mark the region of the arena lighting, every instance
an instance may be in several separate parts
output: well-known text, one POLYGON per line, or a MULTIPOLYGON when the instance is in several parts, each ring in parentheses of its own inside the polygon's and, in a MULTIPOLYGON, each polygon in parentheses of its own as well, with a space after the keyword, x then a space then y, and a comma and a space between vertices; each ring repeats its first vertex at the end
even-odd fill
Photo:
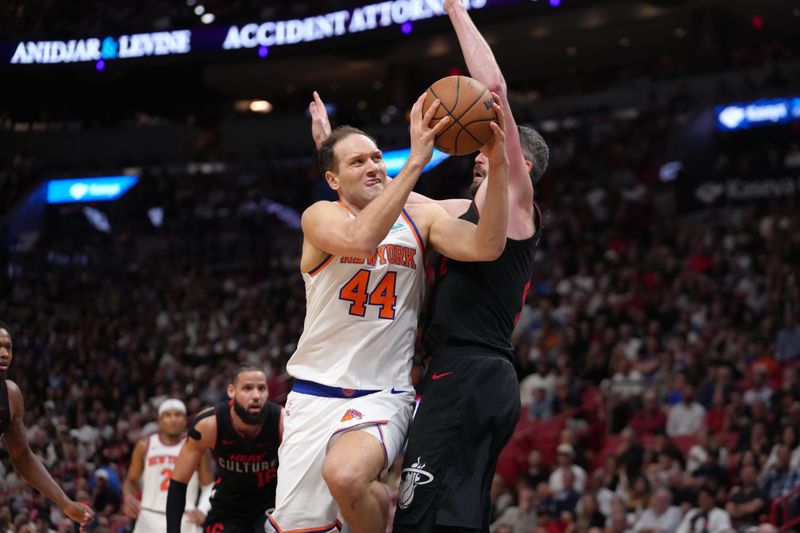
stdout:
POLYGON ((215 19, 215 15, 212 13, 204 13, 201 18, 201 22, 205 24, 209 24, 213 23, 215 19))
POLYGON ((112 228, 106 214, 99 210, 91 207, 85 206, 82 210, 90 225, 99 231, 109 234, 112 228))
MULTIPOLYGON (((386 165, 387 175, 393 177, 397 175, 400 171, 408 158, 410 154, 410 149, 402 149, 383 152, 383 159, 386 165)), ((438 150, 434 149, 431 161, 424 167, 423 172, 427 171, 437 166, 450 156, 438 150)))
POLYGON ((249 103, 249 111, 256 113, 268 113, 272 111, 273 105, 269 101, 263 100, 254 100, 249 103))
POLYGON ((666 163, 660 168, 659 173, 659 178, 661 182, 666 183, 673 181, 678 178, 683 168, 682 162, 678 161, 672 161, 666 163))
POLYGON ((47 204, 72 203, 78 203, 116 200, 125 194, 139 180, 139 176, 117 176, 84 178, 51 180, 47 182, 47 204))
POLYGON ((733 131, 790 122, 794 120, 800 120, 800 97, 787 97, 789 98, 762 99, 747 103, 740 103, 715 107, 715 111, 717 118, 717 130, 722 131, 733 131))

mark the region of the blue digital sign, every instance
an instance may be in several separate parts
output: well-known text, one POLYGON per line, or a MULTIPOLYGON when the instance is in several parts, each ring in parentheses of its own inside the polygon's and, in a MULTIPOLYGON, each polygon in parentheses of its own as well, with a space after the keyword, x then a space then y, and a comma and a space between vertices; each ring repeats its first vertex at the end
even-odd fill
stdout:
POLYGON ((51 180, 47 183, 47 204, 70 203, 77 203, 116 200, 127 192, 139 180, 138 176, 113 176, 105 177, 51 180))
MULTIPOLYGON (((394 178, 400 171, 408 158, 410 154, 410 149, 402 149, 384 152, 383 157, 387 170, 387 175, 394 178)), ((434 149, 431 161, 424 167, 423 172, 427 171, 437 166, 450 156, 438 150, 434 149)))
POLYGON ((733 131, 790 122, 794 120, 800 120, 800 97, 792 97, 788 98, 763 99, 748 103, 734 104, 716 107, 717 127, 719 131, 733 131))

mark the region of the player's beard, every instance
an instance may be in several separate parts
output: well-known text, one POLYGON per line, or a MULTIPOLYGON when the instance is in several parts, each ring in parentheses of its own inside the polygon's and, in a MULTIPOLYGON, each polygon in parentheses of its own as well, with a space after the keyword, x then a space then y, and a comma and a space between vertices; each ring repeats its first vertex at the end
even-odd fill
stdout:
POLYGON ((259 412, 254 414, 248 411, 246 407, 242 406, 239 402, 234 399, 233 405, 234 411, 243 422, 248 425, 261 425, 264 421, 267 415, 267 404, 264 404, 259 412))

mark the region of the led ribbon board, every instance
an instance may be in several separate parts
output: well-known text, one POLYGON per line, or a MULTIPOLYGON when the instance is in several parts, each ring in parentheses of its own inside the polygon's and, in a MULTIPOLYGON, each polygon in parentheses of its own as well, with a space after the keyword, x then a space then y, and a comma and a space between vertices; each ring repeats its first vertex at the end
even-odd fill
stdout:
POLYGON ((79 203, 116 200, 125 194, 139 180, 139 176, 114 176, 106 177, 51 180, 47 183, 47 204, 79 203))
MULTIPOLYGON (((10 43, 0 43, 0 61, 12 64, 52 64, 163 56, 183 55, 192 52, 215 52, 297 44, 364 32, 399 25, 409 29, 412 22, 445 15, 441 0, 389 0, 349 9, 325 13, 304 18, 272 21, 260 21, 225 27, 213 26, 127 35, 94 37, 68 40, 22 41, 10 43)), ((521 0, 461 0, 468 9, 479 9, 491 4, 501 5, 521 0)))
POLYGON ((791 97, 789 98, 763 99, 747 103, 734 104, 716 107, 715 111, 717 119, 717 129, 721 131, 733 131, 784 123, 800 119, 800 97, 791 97))
MULTIPOLYGON (((410 149, 401 149, 399 150, 388 151, 383 153, 383 159, 386 165, 387 175, 394 178, 400 171, 408 158, 410 154, 410 149)), ((424 167, 423 172, 427 171, 437 166, 450 156, 438 150, 434 149, 431 161, 424 167)))

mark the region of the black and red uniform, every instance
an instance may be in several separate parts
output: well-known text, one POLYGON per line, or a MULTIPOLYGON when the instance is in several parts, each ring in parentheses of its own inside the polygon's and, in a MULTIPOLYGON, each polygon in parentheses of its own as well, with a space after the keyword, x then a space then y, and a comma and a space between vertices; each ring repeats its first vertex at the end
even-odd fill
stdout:
POLYGON ((213 409, 200 414, 192 423, 192 427, 204 417, 215 415, 217 424, 217 438, 212 452, 217 474, 211 498, 211 509, 203 526, 203 533, 263 533, 268 513, 274 509, 277 483, 278 454, 281 407, 271 402, 267 404, 268 414, 258 435, 250 439, 245 438, 236 431, 231 420, 231 402, 220 402, 213 409))
MULTIPOLYGON (((471 263, 441 258, 436 266, 436 280, 426 313, 422 319, 424 349, 431 358, 431 364, 423 382, 422 399, 411 427, 404 462, 394 530, 400 533, 442 531, 488 531, 490 503, 489 492, 498 456, 510 438, 519 419, 520 407, 519 387, 511 336, 531 283, 532 267, 542 219, 536 206, 536 231, 531 238, 519 241, 507 239, 504 253, 495 261, 471 263)), ((461 219, 477 223, 479 216, 474 201, 461 219)))

